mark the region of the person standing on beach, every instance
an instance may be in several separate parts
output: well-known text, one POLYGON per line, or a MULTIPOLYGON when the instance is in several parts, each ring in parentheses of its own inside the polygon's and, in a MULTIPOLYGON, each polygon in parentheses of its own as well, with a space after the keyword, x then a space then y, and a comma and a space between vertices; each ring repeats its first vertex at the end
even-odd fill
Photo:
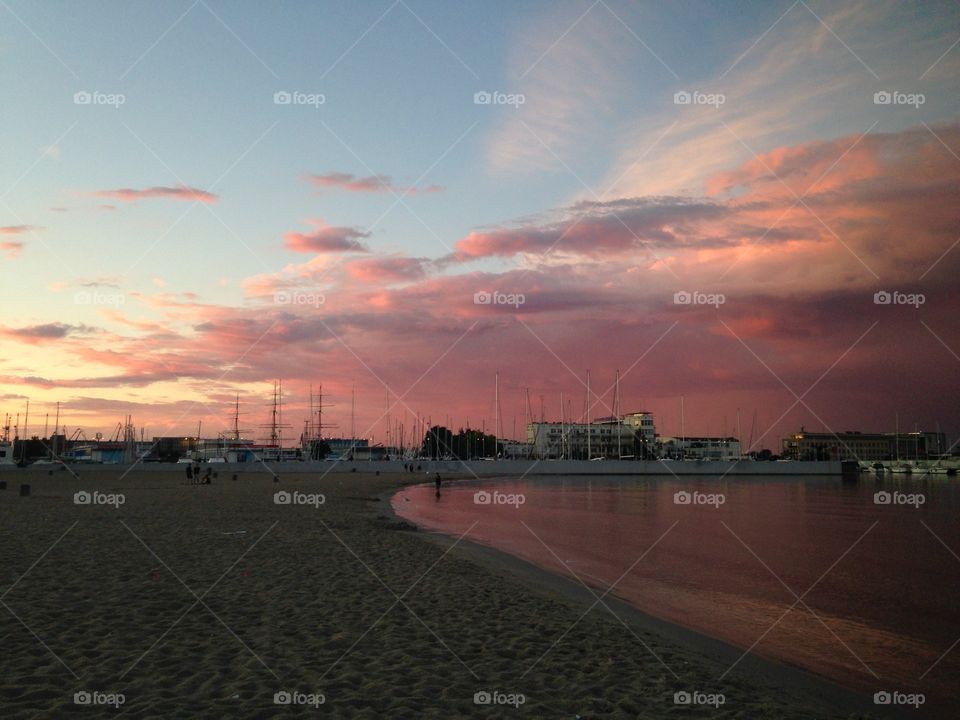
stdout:
POLYGON ((438 497, 440 496, 441 480, 439 473, 438 472, 435 479, 436 495, 438 497))

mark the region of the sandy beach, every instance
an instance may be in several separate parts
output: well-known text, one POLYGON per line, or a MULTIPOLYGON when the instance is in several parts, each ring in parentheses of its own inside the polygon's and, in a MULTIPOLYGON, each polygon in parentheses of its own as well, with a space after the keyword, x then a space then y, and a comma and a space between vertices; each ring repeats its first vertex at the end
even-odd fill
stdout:
POLYGON ((285 474, 276 483, 269 474, 220 472, 210 485, 187 485, 183 472, 84 466, 76 479, 66 472, 37 467, 0 473, 8 487, 0 492, 0 713, 3 717, 266 718, 295 715, 343 718, 465 718, 469 717, 596 718, 738 717, 761 718, 866 718, 870 702, 799 670, 748 657, 720 683, 716 680, 739 653, 719 642, 653 619, 609 597, 599 605, 586 589, 489 548, 416 531, 390 514, 388 498, 405 483, 422 482, 424 477, 333 472, 325 477, 285 474), (675 693, 723 694, 723 705, 675 705, 675 693), (21 482, 32 486, 29 498, 18 495, 21 482))

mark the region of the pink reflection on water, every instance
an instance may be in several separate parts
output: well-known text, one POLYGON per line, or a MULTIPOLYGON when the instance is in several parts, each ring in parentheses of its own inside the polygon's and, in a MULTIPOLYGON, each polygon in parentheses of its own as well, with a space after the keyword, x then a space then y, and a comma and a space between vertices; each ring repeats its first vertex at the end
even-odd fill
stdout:
POLYGON ((392 499, 397 514, 427 528, 458 537, 476 522, 467 539, 504 550, 550 570, 579 577, 589 585, 611 592, 649 613, 760 654, 804 667, 857 689, 914 688, 951 699, 960 656, 947 655, 921 682, 920 677, 960 634, 957 590, 960 586, 960 564, 919 520, 923 520, 947 545, 960 551, 960 536, 955 519, 960 508, 956 485, 929 484, 926 504, 920 508, 874 505, 872 481, 849 487, 837 481, 696 481, 684 486, 660 480, 553 479, 549 481, 464 484, 445 487, 437 499, 432 486, 407 488, 392 499), (687 505, 674 502, 678 491, 702 493, 687 505), (475 503, 475 492, 502 493, 487 503, 475 503))

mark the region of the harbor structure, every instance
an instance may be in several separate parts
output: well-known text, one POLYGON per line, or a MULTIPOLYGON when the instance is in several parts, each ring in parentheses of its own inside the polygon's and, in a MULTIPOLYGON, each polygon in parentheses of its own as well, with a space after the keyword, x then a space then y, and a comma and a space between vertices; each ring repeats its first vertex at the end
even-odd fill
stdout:
MULTIPOLYGON (((629 459, 654 457, 656 448, 656 435, 653 415, 645 410, 620 416, 615 415, 596 419, 590 422, 532 422, 527 425, 528 456, 543 459, 629 459)), ((511 452, 516 453, 516 448, 511 446, 511 452)))
POLYGON ((864 462, 937 459, 948 451, 944 432, 872 433, 849 431, 840 433, 820 432, 809 432, 803 429, 782 439, 782 458, 801 461, 820 460, 856 460, 864 462))
POLYGON ((684 436, 686 437, 667 437, 661 438, 659 449, 662 458, 677 460, 712 460, 735 461, 743 459, 740 440, 732 436, 722 437, 684 436))

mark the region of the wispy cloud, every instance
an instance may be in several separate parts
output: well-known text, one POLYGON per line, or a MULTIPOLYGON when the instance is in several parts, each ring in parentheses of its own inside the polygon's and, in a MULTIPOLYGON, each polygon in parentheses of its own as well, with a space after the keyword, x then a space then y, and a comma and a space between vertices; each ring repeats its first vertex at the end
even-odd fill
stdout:
POLYGON ((17 225, 13 226, 0 226, 0 236, 13 236, 22 235, 42 229, 36 226, 26 225, 17 225))
POLYGON ((61 340, 74 335, 83 335, 93 333, 97 329, 84 325, 78 325, 63 323, 48 323, 14 328, 0 326, 0 336, 30 344, 37 344, 61 340))
POLYGON ((204 203, 216 203, 220 198, 215 194, 199 189, 182 185, 173 187, 157 186, 141 189, 125 188, 95 191, 95 196, 110 198, 125 202, 132 203, 145 199, 171 199, 204 203))
POLYGON ((18 241, 0 241, 0 251, 4 252, 8 258, 12 259, 17 257, 24 247, 23 243, 18 241))
POLYGON ((295 252, 312 253, 368 252, 370 250, 359 240, 370 237, 370 233, 354 227, 345 227, 331 226, 318 219, 310 222, 317 227, 310 233, 288 232, 284 237, 284 244, 287 249, 295 252))
POLYGON ((312 174, 306 176, 306 180, 316 187, 326 189, 337 189, 348 192, 363 193, 395 193, 401 195, 414 195, 420 193, 434 193, 443 191, 443 187, 436 185, 430 185, 422 188, 412 187, 403 187, 395 184, 391 176, 382 174, 359 177, 350 173, 338 172, 331 172, 324 174, 312 174))

